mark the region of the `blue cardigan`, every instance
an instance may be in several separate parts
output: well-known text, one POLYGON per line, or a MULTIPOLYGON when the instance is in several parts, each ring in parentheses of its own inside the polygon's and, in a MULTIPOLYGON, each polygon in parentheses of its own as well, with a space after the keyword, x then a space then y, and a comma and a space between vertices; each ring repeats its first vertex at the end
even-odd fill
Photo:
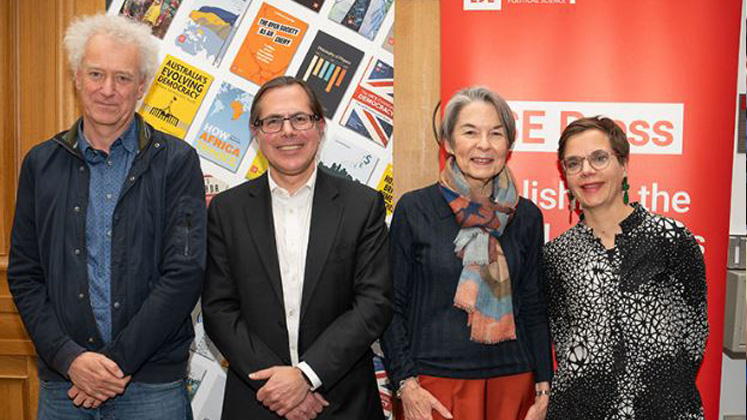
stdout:
POLYGON ((515 216, 500 239, 508 264, 512 283, 514 312, 518 339, 497 344, 481 344, 470 341, 467 313, 453 306, 453 299, 463 264, 454 253, 453 241, 460 229, 450 208, 435 185, 405 194, 399 201, 392 220, 390 235, 390 261, 392 266, 394 287, 394 319, 381 341, 385 356, 385 364, 392 384, 396 388, 402 379, 420 374, 440 377, 466 379, 487 378, 533 371, 536 382, 547 381, 552 377, 551 343, 542 288, 541 249, 544 237, 541 211, 530 201, 520 197, 515 216))

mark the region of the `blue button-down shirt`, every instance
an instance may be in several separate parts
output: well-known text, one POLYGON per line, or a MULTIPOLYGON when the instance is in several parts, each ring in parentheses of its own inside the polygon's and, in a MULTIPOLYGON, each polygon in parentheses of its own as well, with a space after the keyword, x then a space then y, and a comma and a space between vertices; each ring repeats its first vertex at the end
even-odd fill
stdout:
POLYGON ((112 144, 109 154, 93 148, 86 140, 81 122, 78 132, 78 145, 90 170, 89 196, 86 219, 87 269, 89 280, 89 294, 95 320, 103 340, 108 343, 111 339, 112 300, 111 291, 111 264, 112 218, 119 195, 138 150, 137 124, 134 120, 129 128, 112 144))

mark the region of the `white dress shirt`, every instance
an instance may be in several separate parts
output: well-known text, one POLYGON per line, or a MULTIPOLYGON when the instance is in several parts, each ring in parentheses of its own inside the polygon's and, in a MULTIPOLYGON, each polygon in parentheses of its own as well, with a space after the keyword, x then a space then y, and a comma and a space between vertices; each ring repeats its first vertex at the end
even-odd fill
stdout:
POLYGON ((277 184, 273 179, 271 168, 268 178, 271 195, 272 209, 278 259, 282 283, 283 299, 291 360, 292 364, 302 370, 306 377, 312 382, 312 391, 321 386, 321 380, 307 363, 303 361, 299 362, 298 343, 302 295, 314 192, 317 175, 316 167, 311 176, 305 184, 292 194, 277 184))

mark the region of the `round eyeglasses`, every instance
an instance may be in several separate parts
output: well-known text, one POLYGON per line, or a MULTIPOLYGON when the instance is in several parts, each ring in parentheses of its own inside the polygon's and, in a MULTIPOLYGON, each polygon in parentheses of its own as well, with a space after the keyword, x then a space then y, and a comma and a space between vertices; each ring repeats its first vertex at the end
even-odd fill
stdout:
POLYGON ((292 128, 296 130, 307 130, 313 127, 315 122, 321 118, 317 116, 303 113, 298 113, 287 117, 277 116, 270 116, 263 119, 257 119, 254 126, 259 128, 264 134, 273 134, 281 131, 286 120, 290 122, 292 128))
POLYGON ((607 151, 599 149, 594 151, 585 157, 572 156, 567 158, 562 161, 562 165, 566 173, 567 174, 571 175, 579 173, 583 167, 583 163, 585 159, 594 170, 599 171, 606 169, 609 165, 613 154, 607 151))

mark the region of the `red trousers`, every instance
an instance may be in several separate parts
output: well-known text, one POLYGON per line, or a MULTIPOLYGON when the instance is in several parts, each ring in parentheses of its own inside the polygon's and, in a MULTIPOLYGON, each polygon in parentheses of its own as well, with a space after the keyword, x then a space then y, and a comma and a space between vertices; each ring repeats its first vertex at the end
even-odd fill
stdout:
MULTIPOLYGON (((486 379, 455 379, 434 377, 421 375, 419 379, 421 387, 427 390, 451 412, 454 420, 523 420, 528 410, 534 402, 535 398, 534 378, 532 372, 486 379)), ((406 420, 403 413, 401 401, 397 400, 394 408, 397 420, 406 420)), ((433 420, 445 420, 445 418, 433 410, 433 420)))

